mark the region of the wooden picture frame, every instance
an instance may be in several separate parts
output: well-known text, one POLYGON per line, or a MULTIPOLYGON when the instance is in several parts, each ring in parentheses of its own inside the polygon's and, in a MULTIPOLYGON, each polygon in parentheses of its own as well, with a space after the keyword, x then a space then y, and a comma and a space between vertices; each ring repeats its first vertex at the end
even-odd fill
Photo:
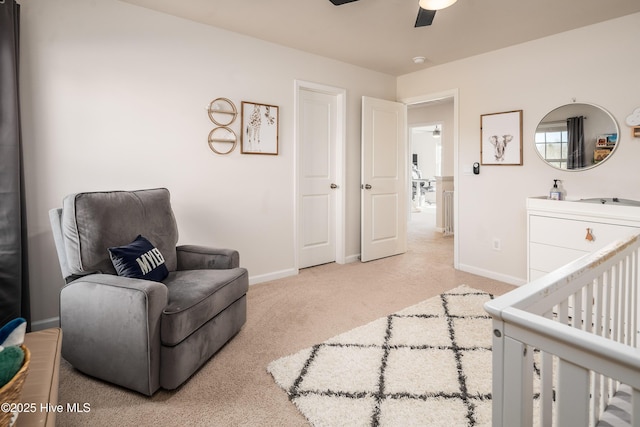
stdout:
POLYGON ((246 154, 253 154, 278 155, 278 134, 279 112, 278 106, 242 101, 241 104, 241 153, 246 154))
POLYGON ((480 152, 482 165, 523 165, 522 132, 522 124, 523 110, 515 110, 504 112, 487 114, 481 115, 481 143, 480 152))

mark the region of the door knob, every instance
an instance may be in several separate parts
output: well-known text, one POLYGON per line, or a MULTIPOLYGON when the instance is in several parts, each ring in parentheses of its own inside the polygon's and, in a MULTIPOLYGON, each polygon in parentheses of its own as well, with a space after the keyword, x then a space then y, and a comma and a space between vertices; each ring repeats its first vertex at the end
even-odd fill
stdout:
POLYGON ((331 183, 330 188, 333 189, 337 189, 338 187, 338 185, 334 183, 331 183))
POLYGON ((369 184, 367 184, 363 187, 368 190, 372 188, 373 187, 369 184))

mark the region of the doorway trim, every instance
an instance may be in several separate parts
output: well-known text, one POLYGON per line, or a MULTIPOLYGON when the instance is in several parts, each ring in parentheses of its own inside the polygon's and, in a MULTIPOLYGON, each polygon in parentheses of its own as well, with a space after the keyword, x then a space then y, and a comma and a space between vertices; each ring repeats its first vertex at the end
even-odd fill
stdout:
POLYGON ((336 149, 332 159, 335 163, 336 169, 336 182, 339 191, 336 197, 335 216, 335 230, 336 264, 346 264, 345 246, 346 238, 345 213, 346 201, 345 197, 346 193, 345 183, 346 141, 346 89, 302 80, 294 80, 294 211, 293 232, 295 249, 294 254, 296 275, 299 271, 300 243, 299 222, 301 218, 301 209, 300 184, 302 164, 300 144, 299 111, 300 92, 304 90, 318 92, 336 97, 337 108, 336 139, 336 149))
MULTIPOLYGON (((459 151, 459 88, 447 90, 408 98, 399 99, 407 105, 426 103, 445 98, 453 98, 453 137, 454 145, 453 149, 454 171, 454 184, 458 188, 459 176, 459 166, 458 168, 459 151)), ((458 208, 459 192, 457 188, 454 193, 454 268, 459 270, 459 210, 458 208)), ((410 144, 409 138, 407 138, 407 144, 410 144)))

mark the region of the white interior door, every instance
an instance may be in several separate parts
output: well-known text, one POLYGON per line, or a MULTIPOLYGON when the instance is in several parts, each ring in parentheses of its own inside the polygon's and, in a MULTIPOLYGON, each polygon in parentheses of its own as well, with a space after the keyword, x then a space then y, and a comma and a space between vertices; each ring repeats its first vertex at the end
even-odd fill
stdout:
POLYGON ((300 183, 299 206, 300 210, 299 235, 299 268, 303 268, 336 261, 336 209, 337 195, 340 190, 336 175, 336 142, 338 138, 338 104, 336 95, 303 89, 299 92, 298 109, 299 129, 298 140, 300 172, 300 183))
POLYGON ((362 169, 361 202, 361 261, 368 261, 406 252, 407 169, 406 136, 407 123, 406 116, 406 106, 400 103, 367 97, 362 98, 362 169))

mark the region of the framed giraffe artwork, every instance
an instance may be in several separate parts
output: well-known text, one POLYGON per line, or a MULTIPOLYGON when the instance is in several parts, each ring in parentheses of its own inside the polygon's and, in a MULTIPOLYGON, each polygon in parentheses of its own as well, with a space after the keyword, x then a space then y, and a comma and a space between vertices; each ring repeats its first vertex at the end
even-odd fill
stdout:
POLYGON ((253 154, 278 155, 278 134, 279 112, 278 106, 242 101, 241 104, 241 153, 246 154, 253 154))

